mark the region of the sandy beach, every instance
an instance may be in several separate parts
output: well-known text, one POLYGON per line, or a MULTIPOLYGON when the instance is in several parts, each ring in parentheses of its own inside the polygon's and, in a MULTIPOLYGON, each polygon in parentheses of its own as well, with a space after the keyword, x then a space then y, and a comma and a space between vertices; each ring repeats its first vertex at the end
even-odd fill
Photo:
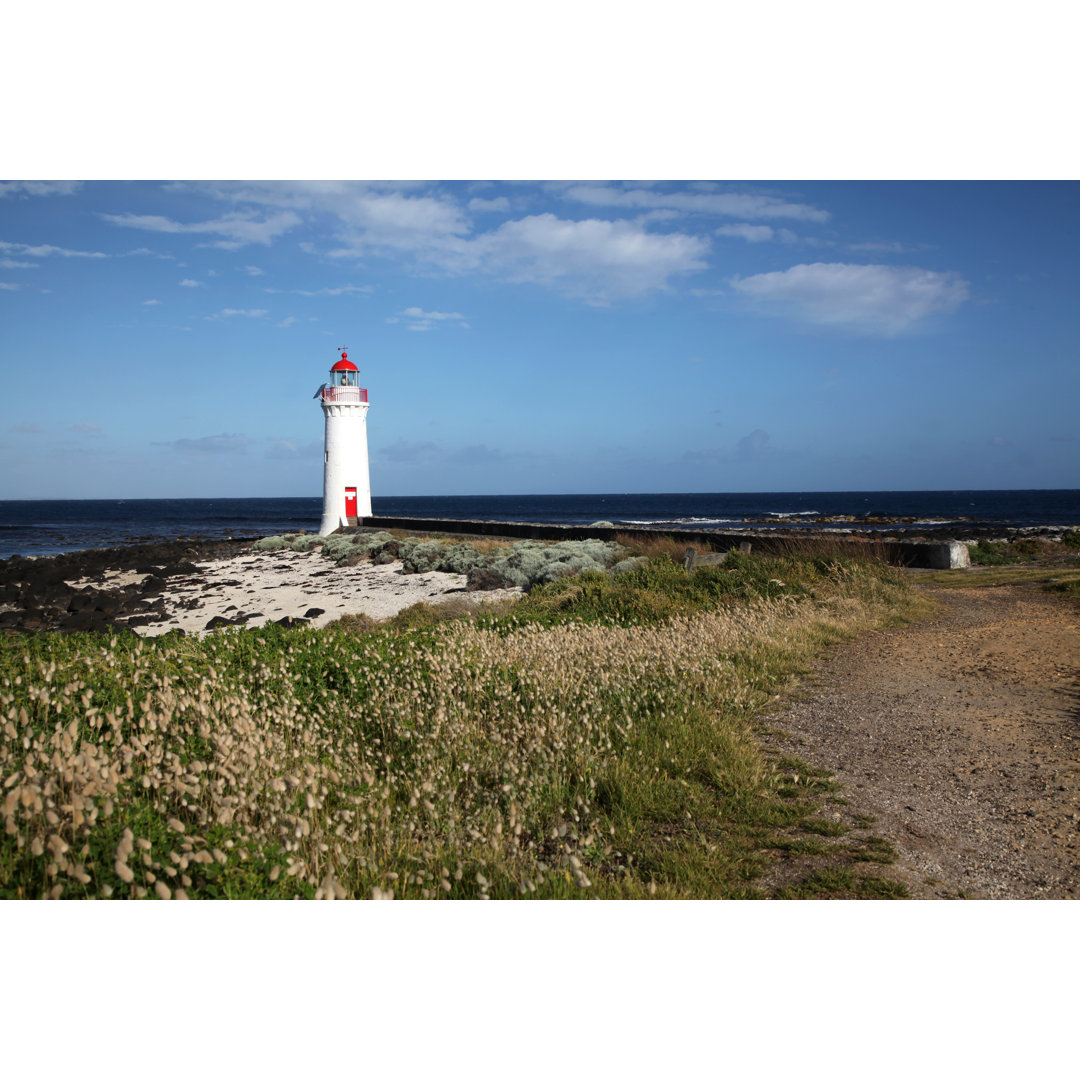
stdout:
MULTIPOLYGON (((375 619, 385 619, 418 602, 436 604, 464 596, 482 603, 520 595, 520 588, 467 592, 465 575, 439 572, 405 575, 400 562, 339 567, 316 552, 299 553, 287 550, 251 551, 230 558, 192 563, 196 572, 169 577, 167 587, 161 594, 164 617, 131 628, 143 636, 157 636, 179 628, 189 635, 207 632, 212 621, 220 618, 236 625, 256 627, 290 617, 319 628, 347 614, 365 614, 375 619)), ((151 575, 130 570, 107 570, 100 575, 68 581, 76 589, 113 590, 139 586, 151 575)))

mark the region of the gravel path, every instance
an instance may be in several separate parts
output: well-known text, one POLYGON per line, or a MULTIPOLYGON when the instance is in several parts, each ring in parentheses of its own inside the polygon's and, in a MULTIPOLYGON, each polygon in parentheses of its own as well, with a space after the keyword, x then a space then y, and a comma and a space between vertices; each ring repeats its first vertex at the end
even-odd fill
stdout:
POLYGON ((869 633, 837 650, 817 669, 815 684, 798 701, 768 719, 784 734, 775 744, 833 772, 846 787, 847 813, 875 816, 875 830, 894 840, 900 860, 885 872, 901 877, 913 897, 1027 898, 1080 896, 1080 611, 1075 604, 1031 585, 928 590, 941 607, 932 618, 905 628, 869 633))

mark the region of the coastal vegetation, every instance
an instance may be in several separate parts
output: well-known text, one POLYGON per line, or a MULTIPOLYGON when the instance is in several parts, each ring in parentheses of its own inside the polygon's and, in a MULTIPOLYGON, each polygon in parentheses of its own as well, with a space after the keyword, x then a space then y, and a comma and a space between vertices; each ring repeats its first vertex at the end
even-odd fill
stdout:
POLYGON ((993 541, 983 538, 968 547, 972 565, 991 566, 1030 563, 1075 555, 1080 551, 1080 532, 1069 531, 1062 534, 1060 540, 1052 540, 1041 537, 1019 537, 1009 540, 993 541))
MULTIPOLYGON (((771 558, 733 552, 723 564, 685 573, 669 552, 607 545, 535 564, 523 557, 532 548, 494 542, 480 557, 527 574, 534 587, 522 599, 494 605, 417 606, 382 624, 354 617, 321 629, 225 629, 204 636, 144 639, 130 633, 0 635, 0 897, 720 898, 904 895, 882 869, 892 849, 868 821, 845 818, 843 796, 824 771, 768 750, 762 719, 799 672, 827 645, 865 628, 913 616, 921 607, 899 570, 868 560, 801 554, 771 558), (587 557, 619 573, 578 566, 587 557), (571 572, 538 571, 562 562, 571 572)), ((424 541, 405 551, 395 551, 428 565, 424 541)))
POLYGON ((469 540, 461 538, 423 538, 380 531, 372 533, 333 534, 326 537, 308 534, 289 534, 264 538, 254 543, 255 550, 275 550, 286 548, 298 551, 318 550, 339 565, 352 565, 365 559, 381 565, 401 559, 405 574, 417 574, 435 571, 466 574, 471 588, 531 587, 584 571, 625 570, 637 564, 621 544, 593 539, 553 542, 530 540, 469 540))

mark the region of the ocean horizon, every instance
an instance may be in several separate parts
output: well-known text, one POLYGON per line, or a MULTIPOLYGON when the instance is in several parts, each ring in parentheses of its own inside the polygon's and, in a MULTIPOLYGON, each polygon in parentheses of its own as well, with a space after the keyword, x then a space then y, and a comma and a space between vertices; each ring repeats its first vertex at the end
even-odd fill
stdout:
MULTIPOLYGON (((901 524, 941 535, 973 526, 1009 529, 1080 528, 1080 489, 715 493, 620 493, 569 495, 373 496, 374 516, 534 522, 585 526, 601 520, 630 527, 731 531, 741 529, 779 528, 806 531, 851 527, 870 532, 901 524)), ((155 540, 194 538, 254 537, 319 528, 322 496, 272 498, 37 500, 0 500, 0 559, 16 555, 42 555, 155 540)))

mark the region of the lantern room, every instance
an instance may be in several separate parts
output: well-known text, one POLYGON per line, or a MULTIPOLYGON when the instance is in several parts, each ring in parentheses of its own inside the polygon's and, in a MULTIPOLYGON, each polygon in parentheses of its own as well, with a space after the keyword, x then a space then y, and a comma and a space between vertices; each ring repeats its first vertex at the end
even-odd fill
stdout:
POLYGON ((330 370, 331 378, 329 383, 330 387, 359 387, 359 371, 355 364, 348 360, 347 352, 342 351, 341 358, 330 370))

